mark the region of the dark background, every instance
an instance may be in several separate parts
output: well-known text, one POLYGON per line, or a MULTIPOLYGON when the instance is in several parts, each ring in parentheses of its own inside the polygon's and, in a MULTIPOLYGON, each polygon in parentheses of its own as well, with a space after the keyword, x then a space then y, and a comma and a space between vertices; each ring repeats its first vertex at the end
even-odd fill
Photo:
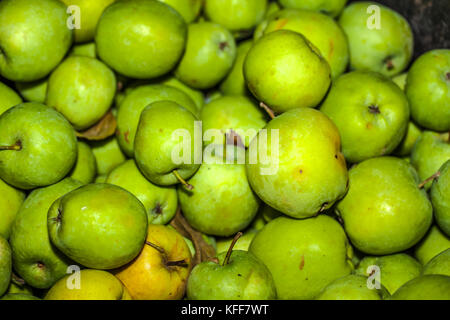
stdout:
MULTIPOLYGON (((415 38, 415 45, 414 56, 415 58, 421 54, 432 49, 445 48, 450 48, 450 0, 373 0, 393 9, 401 14, 408 20, 412 27, 415 38)), ((349 3, 358 1, 362 0, 350 0, 349 3)))

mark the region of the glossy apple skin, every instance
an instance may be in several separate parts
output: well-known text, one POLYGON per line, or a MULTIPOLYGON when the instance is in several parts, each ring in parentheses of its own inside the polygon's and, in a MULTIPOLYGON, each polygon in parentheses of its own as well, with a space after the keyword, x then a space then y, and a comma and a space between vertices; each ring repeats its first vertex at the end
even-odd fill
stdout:
POLYGON ((388 78, 378 73, 361 71, 355 71, 343 75, 334 82, 328 95, 320 108, 337 126, 342 140, 342 148, 344 156, 349 162, 356 163, 374 157, 390 154, 400 143, 406 132, 409 120, 409 112, 408 101, 401 89, 388 78))
POLYGON ((22 191, 11 186, 0 179, 0 193, 2 196, 0 199, 0 236, 2 236, 6 239, 9 239, 13 223, 18 212, 25 198, 26 193, 22 191))
POLYGON ((352 167, 349 172, 349 190, 345 197, 337 204, 336 211, 343 221, 345 230, 352 243, 356 248, 365 253, 375 255, 385 255, 400 252, 410 248, 418 242, 426 233, 432 222, 432 207, 425 190, 418 188, 419 182, 417 173, 411 165, 402 159, 391 157, 380 157, 366 160, 352 167))
POLYGON ((116 91, 116 79, 114 73, 103 62, 89 57, 79 56, 70 56, 59 65, 52 73, 49 78, 46 100, 47 105, 53 107, 65 116, 77 130, 83 130, 88 128, 98 122, 110 108, 116 91))
POLYGON ((98 23, 95 38, 99 57, 114 70, 127 77, 138 79, 151 79, 165 74, 174 68, 181 57, 186 43, 187 26, 181 15, 173 8, 158 1, 134 0, 118 0, 105 9, 98 23))
POLYGON ((316 107, 328 91, 331 80, 331 70, 327 61, 323 58, 318 49, 302 35, 290 30, 278 30, 267 34, 256 41, 248 53, 244 62, 244 74, 248 87, 257 100, 262 101, 276 113, 281 113, 293 108, 308 107, 316 107))
POLYGON ((182 236, 175 230, 166 226, 149 224, 146 241, 161 248, 164 252, 163 254, 148 244, 145 245, 138 257, 129 264, 120 269, 114 271, 116 276, 122 281, 129 291, 134 300, 177 300, 182 298, 185 293, 186 284, 191 268, 191 255, 188 247, 182 236), (166 263, 175 261, 182 261, 186 264, 183 266, 171 266, 166 263))
POLYGON ((257 256, 270 270, 274 279, 279 299, 313 299, 327 285, 332 281, 343 276, 350 274, 353 268, 351 260, 348 241, 344 231, 337 221, 325 215, 320 215, 309 219, 297 220, 284 217, 277 218, 268 223, 255 237, 250 246, 249 251, 257 256))
POLYGON ((380 289, 369 289, 367 286, 367 277, 364 276, 351 274, 335 280, 325 287, 316 298, 316 300, 384 300, 390 296, 388 291, 382 285, 380 289))
POLYGON ((413 34, 410 26, 407 20, 398 13, 376 2, 363 1, 350 4, 345 8, 339 18, 339 23, 348 37, 350 52, 350 68, 356 70, 362 70, 378 72, 388 76, 393 76, 402 72, 408 65, 411 60, 413 52, 413 34), (379 19, 380 25, 379 29, 374 26, 371 19, 375 12, 368 13, 369 6, 375 6, 379 9, 380 15, 379 19))
POLYGON ((104 140, 96 141, 91 141, 89 144, 96 160, 97 168, 97 174, 106 176, 108 174, 115 168, 119 165, 126 161, 126 156, 121 149, 118 142, 117 138, 113 136, 108 138, 104 140))
POLYGON ((222 265, 227 252, 224 252, 218 255, 219 264, 208 260, 194 267, 189 278, 187 288, 187 297, 191 300, 272 300, 276 299, 276 290, 272 275, 263 262, 247 251, 237 250, 232 251, 228 265, 222 265))
POLYGON ((78 147, 77 160, 69 175, 70 177, 83 183, 83 184, 87 184, 93 182, 95 178, 97 171, 97 167, 96 160, 91 148, 87 143, 78 140, 78 147))
POLYGON ((191 23, 188 28, 188 38, 185 52, 180 62, 175 71, 175 77, 187 85, 196 89, 208 89, 213 87, 219 83, 228 73, 232 67, 236 57, 236 46, 235 41, 231 33, 224 27, 218 24, 210 22, 191 23))
POLYGON ((63 3, 57 0, 8 0, 0 2, 0 47, 2 48, 0 56, 0 74, 7 79, 14 81, 34 81, 42 78, 49 74, 62 60, 72 43, 72 31, 66 25, 67 18, 66 7, 63 3))
POLYGON ((69 192, 82 186, 81 182, 66 178, 58 183, 47 187, 33 190, 26 199, 17 214, 13 227, 10 240, 13 252, 13 257, 14 269, 18 274, 22 278, 30 285, 36 288, 45 289, 49 288, 58 280, 66 274, 68 265, 74 263, 62 254, 51 244, 48 233, 47 224, 47 214, 50 207, 55 200, 69 192))
POLYGON ((442 252, 450 248, 450 237, 445 234, 434 224, 428 231, 427 233, 414 249, 414 255, 418 261, 425 265, 432 259, 442 252))
POLYGON ((289 8, 304 9, 314 11, 319 11, 335 17, 339 15, 346 4, 348 0, 324 0, 326 1, 320 0, 279 0, 279 3, 285 8, 289 8))
POLYGON ((55 201, 50 208, 48 214, 48 228, 51 241, 64 254, 78 263, 89 268, 101 269, 106 270, 120 267, 134 259, 139 253, 144 243, 148 224, 147 216, 144 206, 134 195, 122 188, 109 184, 89 184, 67 194, 55 201))
POLYGON ((438 178, 434 181, 430 192, 431 200, 433 205, 435 218, 436 222, 444 233, 448 236, 450 236, 450 196, 449 198, 450 190, 450 160, 448 160, 439 170, 440 173, 438 178))
POLYGON ((284 9, 277 12, 259 24, 254 34, 254 39, 257 40, 263 35, 281 29, 294 31, 303 34, 320 52, 330 65, 332 78, 335 79, 342 74, 346 70, 349 60, 349 51, 347 37, 341 28, 333 18, 321 13, 307 10, 288 9, 284 9))
POLYGON ((39 103, 27 102, 16 106, 8 110, 0 116, 0 146, 10 146, 20 144, 20 150, 4 150, 0 152, 0 178, 17 188, 26 189, 31 189, 56 183, 66 176, 74 165, 77 155, 77 142, 74 129, 61 113, 47 106, 39 103))
POLYGON ((71 279, 68 278, 75 275, 68 275, 57 282, 46 294, 44 299, 47 300, 132 300, 127 290, 124 286, 115 276, 108 272, 100 270, 85 269, 80 271, 79 275, 80 279, 80 289, 70 289, 67 285, 67 283, 71 283, 71 279))
POLYGON ((246 165, 248 179, 253 189, 262 200, 275 209, 295 218, 306 218, 314 216, 320 212, 331 207, 335 201, 339 199, 345 194, 348 178, 345 160, 340 150, 340 138, 337 128, 329 118, 319 111, 308 108, 299 108, 290 110, 270 121, 264 128, 267 132, 267 162, 261 156, 256 162, 251 159, 251 150, 257 150, 266 143, 260 132, 251 142, 246 165), (278 132, 279 143, 271 137, 278 132), (277 146, 278 148, 278 165, 277 162, 277 146))
POLYGON ((405 91, 410 103, 412 119, 418 124, 430 130, 442 132, 450 130, 450 49, 438 49, 432 50, 424 54, 414 61, 408 73, 406 82, 405 91))
POLYGON ((377 266, 380 270, 380 283, 388 290, 390 294, 394 294, 397 289, 407 282, 421 275, 422 269, 422 265, 414 258, 404 253, 380 256, 365 256, 360 262, 357 269, 355 271, 356 274, 363 275, 367 277, 371 276, 372 269, 367 270, 371 266, 377 266))
POLYGON ((450 300, 450 276, 440 275, 424 275, 408 282, 399 289, 391 298, 391 300, 450 300))
POLYGON ((0 115, 10 108, 22 102, 22 98, 11 88, 4 84, 4 83, 0 82, 0 115))

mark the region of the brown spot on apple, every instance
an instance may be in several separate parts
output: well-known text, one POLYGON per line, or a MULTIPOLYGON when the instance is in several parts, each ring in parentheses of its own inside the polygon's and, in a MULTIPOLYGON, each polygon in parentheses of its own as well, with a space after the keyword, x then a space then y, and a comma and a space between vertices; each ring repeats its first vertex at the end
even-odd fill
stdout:
POLYGON ((279 19, 275 27, 275 30, 279 30, 281 29, 287 24, 288 20, 289 19, 281 19, 280 21, 279 19))
POLYGON ((305 259, 303 254, 301 257, 300 263, 299 266, 300 271, 301 269, 302 271, 305 265, 305 259))
POLYGON ((130 143, 129 138, 129 131, 127 130, 124 134, 124 138, 127 143, 130 143))

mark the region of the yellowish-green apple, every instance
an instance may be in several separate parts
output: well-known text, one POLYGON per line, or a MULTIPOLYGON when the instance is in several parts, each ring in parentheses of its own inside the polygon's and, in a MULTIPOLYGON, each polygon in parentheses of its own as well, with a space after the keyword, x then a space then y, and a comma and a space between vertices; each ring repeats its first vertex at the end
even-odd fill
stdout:
POLYGON ((145 0, 118 0, 105 9, 97 25, 95 40, 99 57, 108 65, 119 73, 130 78, 143 79, 150 79, 166 74, 175 67, 182 55, 186 45, 187 27, 183 18, 176 10, 162 2, 145 0))
POLYGON ((437 224, 444 233, 448 236, 450 236, 450 169, 450 159, 438 170, 438 176, 433 183, 430 193, 432 203, 434 210, 434 214, 435 220, 437 224))
POLYGON ((341 12, 348 0, 278 0, 281 5, 286 8, 306 9, 307 10, 318 11, 332 16, 333 17, 337 17, 341 12))
POLYGON ((132 300, 130 294, 120 280, 110 273, 106 271, 99 270, 85 269, 76 274, 68 275, 57 282, 46 294, 44 299, 47 300, 132 300))
POLYGON ((317 215, 330 207, 346 193, 348 178, 347 169, 344 157, 341 152, 339 132, 333 122, 321 112, 311 108, 297 108, 288 111, 270 121, 264 128, 252 141, 249 148, 246 166, 248 179, 254 191, 267 204, 278 211, 295 218, 306 218, 317 215), (258 153, 257 157, 252 154, 258 153))
POLYGON ((405 90, 407 76, 408 74, 408 72, 404 72, 391 78, 393 82, 397 84, 400 88, 400 89, 405 90))
POLYGON ((89 143, 91 147, 96 160, 97 170, 97 174, 105 176, 110 172, 116 167, 126 161, 126 155, 122 151, 119 145, 118 141, 116 137, 110 137, 106 139, 98 141, 90 141, 89 143))
POLYGON ((82 141, 78 141, 78 147, 77 160, 69 175, 70 177, 83 183, 83 184, 87 184, 93 182, 96 176, 97 170, 96 160, 91 148, 88 144, 82 141))
POLYGON ((0 179, 0 195, 1 193, 0 202, 0 236, 9 239, 13 223, 15 219, 16 215, 20 208, 25 198, 25 193, 18 189, 11 186, 0 179))
POLYGON ((421 265, 426 265, 429 261, 442 252, 450 248, 450 237, 446 235, 435 225, 433 225, 425 236, 417 245, 414 250, 414 254, 417 260, 423 264, 421 265))
POLYGON ((197 110, 200 111, 204 105, 204 102, 205 98, 203 93, 201 90, 197 90, 190 87, 186 85, 182 82, 173 76, 172 76, 164 78, 161 82, 161 84, 176 88, 184 92, 185 93, 193 100, 197 107, 197 110))
POLYGON ((346 70, 349 60, 349 50, 346 36, 341 28, 333 18, 325 14, 308 10, 288 9, 284 9, 273 14, 268 18, 259 24, 254 34, 255 41, 263 35, 281 29, 294 31, 302 34, 317 48, 330 65, 332 78, 334 79, 341 75, 346 70))
POLYGON ((400 253, 396 254, 379 256, 366 256, 360 261, 358 267, 355 271, 356 274, 362 275, 367 277, 371 276, 374 271, 374 266, 379 268, 381 284, 388 290, 390 294, 394 294, 397 289, 407 282, 421 275, 422 271, 422 265, 417 260, 405 253, 400 253))
POLYGON ((257 40, 248 52, 244 62, 244 75, 248 88, 257 99, 263 102, 276 113, 281 113, 293 108, 308 107, 314 107, 318 105, 327 92, 331 82, 331 70, 329 64, 314 45, 302 35, 294 31, 288 30, 279 30, 269 33, 257 40))
MULTIPOLYGON (((166 186, 181 183, 185 184, 184 180, 193 176, 198 169, 200 165, 196 155, 197 148, 201 148, 195 140, 195 134, 197 117, 189 111, 177 103, 170 101, 158 101, 152 103, 145 108, 141 115, 134 143, 136 163, 145 177, 153 183, 166 186)), ((198 134, 202 135, 201 127, 198 134)))
POLYGON ((12 257, 11 248, 8 242, 5 238, 0 235, 0 297, 6 292, 9 286, 11 277, 12 269, 12 257))
POLYGON ((377 2, 365 1, 352 3, 344 9, 339 19, 339 23, 348 37, 350 52, 350 68, 357 70, 362 70, 378 72, 388 76, 393 76, 402 72, 408 65, 411 60, 413 52, 413 34, 410 26, 407 20, 397 12, 377 2))
POLYGON ((331 118, 338 128, 342 141, 342 150, 347 161, 355 163, 374 157, 388 155, 399 145, 407 130, 409 119, 409 112, 408 101, 403 91, 388 78, 379 73, 363 71, 355 71, 343 75, 334 82, 327 97, 319 109, 331 118))
POLYGON ((437 255, 428 262, 423 268, 423 274, 440 274, 448 276, 450 276, 450 248, 446 250, 437 255))
POLYGON ((15 82, 16 88, 20 94, 26 101, 44 103, 46 98, 48 83, 48 78, 44 78, 42 79, 30 82, 15 82))
POLYGON ((0 116, 0 178, 6 182, 18 188, 25 189, 31 189, 56 183, 67 175, 75 163, 77 155, 77 142, 74 129, 63 115, 52 108, 40 103, 28 102, 16 106, 8 110, 0 116))
POLYGON ((148 231, 145 245, 137 258, 127 265, 115 272, 116 276, 122 281, 129 291, 134 300, 173 300, 182 299, 185 293, 186 284, 191 268, 191 254, 187 245, 182 236, 175 230, 166 226, 152 224, 148 226, 148 231))
POLYGON ((391 297, 391 300, 450 300, 450 276, 440 275, 423 275, 408 282, 398 289, 396 293, 391 297))
POLYGON ((0 75, 10 80, 27 82, 41 79, 50 73, 62 60, 72 43, 72 30, 66 26, 68 17, 65 4, 57 0, 5 0, 0 2, 0 75))
POLYGON ((176 78, 191 87, 198 89, 208 89, 213 87, 219 83, 228 73, 232 67, 236 57, 236 46, 234 38, 228 29, 218 24, 210 22, 199 22, 188 25, 188 38, 185 51, 183 56, 175 71, 176 78))
POLYGON ((417 173, 411 165, 402 159, 391 157, 379 157, 366 160, 352 167, 349 172, 349 191, 336 207, 336 212, 343 221, 345 231, 354 246, 364 253, 375 255, 383 255, 401 252, 412 247, 425 235, 432 222, 432 207, 426 192, 418 186, 420 182, 417 173))
POLYGON ((48 233, 47 224, 47 214, 50 207, 55 200, 69 192, 82 186, 82 183, 70 178, 66 178, 58 183, 47 187, 33 190, 26 199, 17 214, 13 227, 10 240, 13 254, 13 259, 14 269, 21 278, 28 284, 36 288, 45 289, 49 288, 58 280, 65 275, 69 265, 73 263, 51 244, 48 233))
POLYGON ((87 42, 89 43, 85 43, 74 45, 71 50, 69 54, 70 55, 84 56, 92 58, 97 58, 97 53, 96 46, 95 42, 87 42))
POLYGON ((412 119, 418 124, 430 130, 443 132, 442 131, 450 131, 450 49, 437 49, 425 53, 415 60, 408 73, 405 90, 410 103, 412 119))
POLYGON ((409 121, 407 129, 402 141, 400 143, 394 151, 394 154, 400 157, 404 157, 410 155, 415 144, 415 143, 420 136, 422 132, 421 128, 418 127, 414 122, 410 121, 409 121))
POLYGON ((5 84, 1 82, 0 83, 0 115, 12 107, 22 102, 22 98, 11 88, 9 87, 5 84))
POLYGON ((142 203, 146 209, 149 223, 156 224, 167 224, 174 216, 176 212, 178 204, 177 192, 175 186, 164 187, 156 185, 147 180, 139 170, 134 160, 128 160, 110 172, 106 180, 106 183, 113 184, 123 188, 134 194, 142 203))
POLYGON ((162 2, 163 2, 172 7, 181 14, 181 15, 187 23, 190 23, 197 19, 201 11, 204 1, 202 0, 187 0, 189 1, 183 0, 158 0, 162 2))

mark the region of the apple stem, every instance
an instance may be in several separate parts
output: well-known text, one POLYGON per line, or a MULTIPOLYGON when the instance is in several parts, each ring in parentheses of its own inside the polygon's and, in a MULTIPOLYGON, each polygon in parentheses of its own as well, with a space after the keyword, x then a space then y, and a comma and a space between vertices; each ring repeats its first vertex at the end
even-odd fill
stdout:
POLYGON ((260 102, 260 107, 264 109, 270 117, 272 119, 276 118, 275 117, 274 111, 270 108, 263 102, 260 102))
POLYGON ((166 264, 167 267, 174 266, 176 266, 186 268, 188 267, 188 262, 187 264, 185 260, 179 260, 175 261, 167 261, 166 264))
POLYGON ((421 189, 429 182, 432 181, 440 176, 440 171, 437 172, 428 178, 426 179, 418 185, 418 188, 421 189))
POLYGON ((15 144, 17 145, 7 146, 0 146, 0 151, 5 150, 13 150, 18 151, 22 149, 21 145, 15 144))
POLYGON ((238 240, 243 234, 242 232, 238 232, 234 237, 231 243, 224 260, 222 266, 224 266, 229 263, 230 258, 233 250, 233 248, 238 240))
POLYGON ((194 188, 195 187, 185 181, 178 172, 177 170, 173 170, 172 172, 179 181, 185 188, 189 190, 193 190, 194 188))
POLYGON ((165 254, 165 250, 161 247, 148 241, 145 241, 145 245, 146 244, 152 247, 158 251, 163 254, 165 254))

